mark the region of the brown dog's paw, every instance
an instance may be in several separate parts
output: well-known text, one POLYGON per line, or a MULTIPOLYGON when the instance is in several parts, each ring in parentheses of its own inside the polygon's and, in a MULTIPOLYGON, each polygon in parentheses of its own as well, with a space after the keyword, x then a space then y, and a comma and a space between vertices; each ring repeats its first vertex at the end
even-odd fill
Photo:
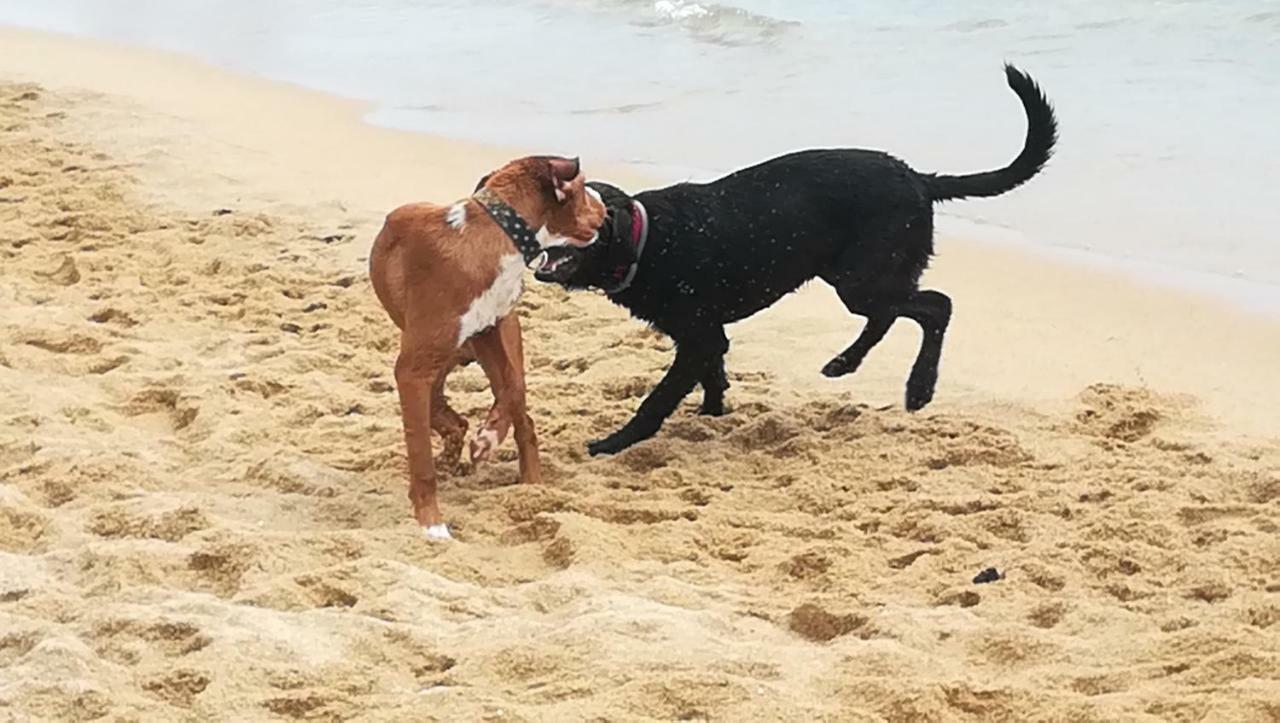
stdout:
POLYGON ((498 434, 494 429, 484 428, 477 432, 470 442, 469 448, 470 458, 472 465, 478 464, 490 458, 501 442, 498 434))

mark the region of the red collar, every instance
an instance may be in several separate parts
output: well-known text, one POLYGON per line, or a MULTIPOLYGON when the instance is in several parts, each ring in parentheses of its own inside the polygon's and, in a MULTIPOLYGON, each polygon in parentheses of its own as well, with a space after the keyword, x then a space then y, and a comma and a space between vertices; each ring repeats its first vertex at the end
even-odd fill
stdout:
POLYGON ((631 241, 634 247, 634 255, 635 259, 631 264, 615 269, 613 276, 613 287, 604 289, 607 294, 618 293, 628 288, 631 284, 637 272, 639 262, 647 240, 649 221, 646 209, 639 201, 632 199, 631 204, 631 241))

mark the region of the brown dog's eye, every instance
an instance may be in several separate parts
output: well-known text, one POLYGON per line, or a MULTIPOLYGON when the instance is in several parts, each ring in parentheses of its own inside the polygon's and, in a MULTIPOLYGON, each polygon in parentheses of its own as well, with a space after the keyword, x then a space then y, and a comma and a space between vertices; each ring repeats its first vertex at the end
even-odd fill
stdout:
POLYGON ((492 175, 492 173, 483 176, 478 183, 474 189, 472 193, 479 191, 485 186, 492 175))

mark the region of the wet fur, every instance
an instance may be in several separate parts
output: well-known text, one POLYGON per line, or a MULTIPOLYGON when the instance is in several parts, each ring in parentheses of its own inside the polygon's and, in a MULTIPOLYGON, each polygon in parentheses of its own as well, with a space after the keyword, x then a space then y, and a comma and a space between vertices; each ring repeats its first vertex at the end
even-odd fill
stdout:
MULTIPOLYGON (((918 289, 919 280, 933 253, 933 204, 943 200, 1000 195, 1035 176, 1049 159, 1056 141, 1056 119, 1046 97, 1030 77, 1006 65, 1007 81, 1024 105, 1029 124, 1023 150, 1009 166, 994 171, 958 176, 920 173, 886 152, 857 149, 820 149, 787 154, 705 184, 685 183, 636 194, 651 218, 646 246, 633 285, 607 297, 676 341, 676 360, 625 427, 589 445, 591 454, 614 453, 655 434, 685 396, 699 384, 705 389, 701 413, 721 415, 727 382, 723 357, 729 346, 723 325, 752 316, 815 277, 832 284, 848 310, 868 319, 859 337, 821 370, 832 378, 853 372, 899 316, 910 318, 923 328, 923 340, 906 385, 906 408, 915 411, 933 399, 944 335, 951 315, 951 300, 939 291, 918 289)), ((597 242, 585 248, 551 250, 547 269, 536 277, 572 288, 608 288, 613 271, 633 261, 628 195, 614 186, 592 182, 610 210, 597 242)))

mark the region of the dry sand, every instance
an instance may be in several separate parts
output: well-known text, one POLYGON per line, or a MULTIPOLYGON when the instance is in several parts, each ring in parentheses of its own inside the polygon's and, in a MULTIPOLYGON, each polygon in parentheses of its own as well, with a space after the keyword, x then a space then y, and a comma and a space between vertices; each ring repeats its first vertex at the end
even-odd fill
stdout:
MULTIPOLYGON (((37 34, 0 31, 0 465, 0 719, 722 719, 737 720, 1162 719, 1275 720, 1280 717, 1280 388, 1277 326, 1194 298, 946 238, 931 281, 958 301, 937 402, 917 416, 896 409, 916 335, 904 324, 853 378, 830 384, 815 372, 858 328, 816 287, 733 331, 731 415, 706 420, 685 406, 657 438, 612 459, 585 459, 584 442, 623 421, 669 361, 669 346, 599 298, 530 284, 523 301, 531 394, 549 478, 542 488, 517 486, 510 442, 498 462, 443 482, 442 503, 459 541, 429 545, 410 520, 390 365, 396 340, 366 281, 362 258, 384 210, 403 200, 456 198, 510 152, 363 127, 355 104, 214 70, 177 57, 37 34), (990 565, 1007 578, 980 586, 970 579, 990 565)), ((476 423, 490 402, 478 369, 453 377, 454 404, 476 423)))

